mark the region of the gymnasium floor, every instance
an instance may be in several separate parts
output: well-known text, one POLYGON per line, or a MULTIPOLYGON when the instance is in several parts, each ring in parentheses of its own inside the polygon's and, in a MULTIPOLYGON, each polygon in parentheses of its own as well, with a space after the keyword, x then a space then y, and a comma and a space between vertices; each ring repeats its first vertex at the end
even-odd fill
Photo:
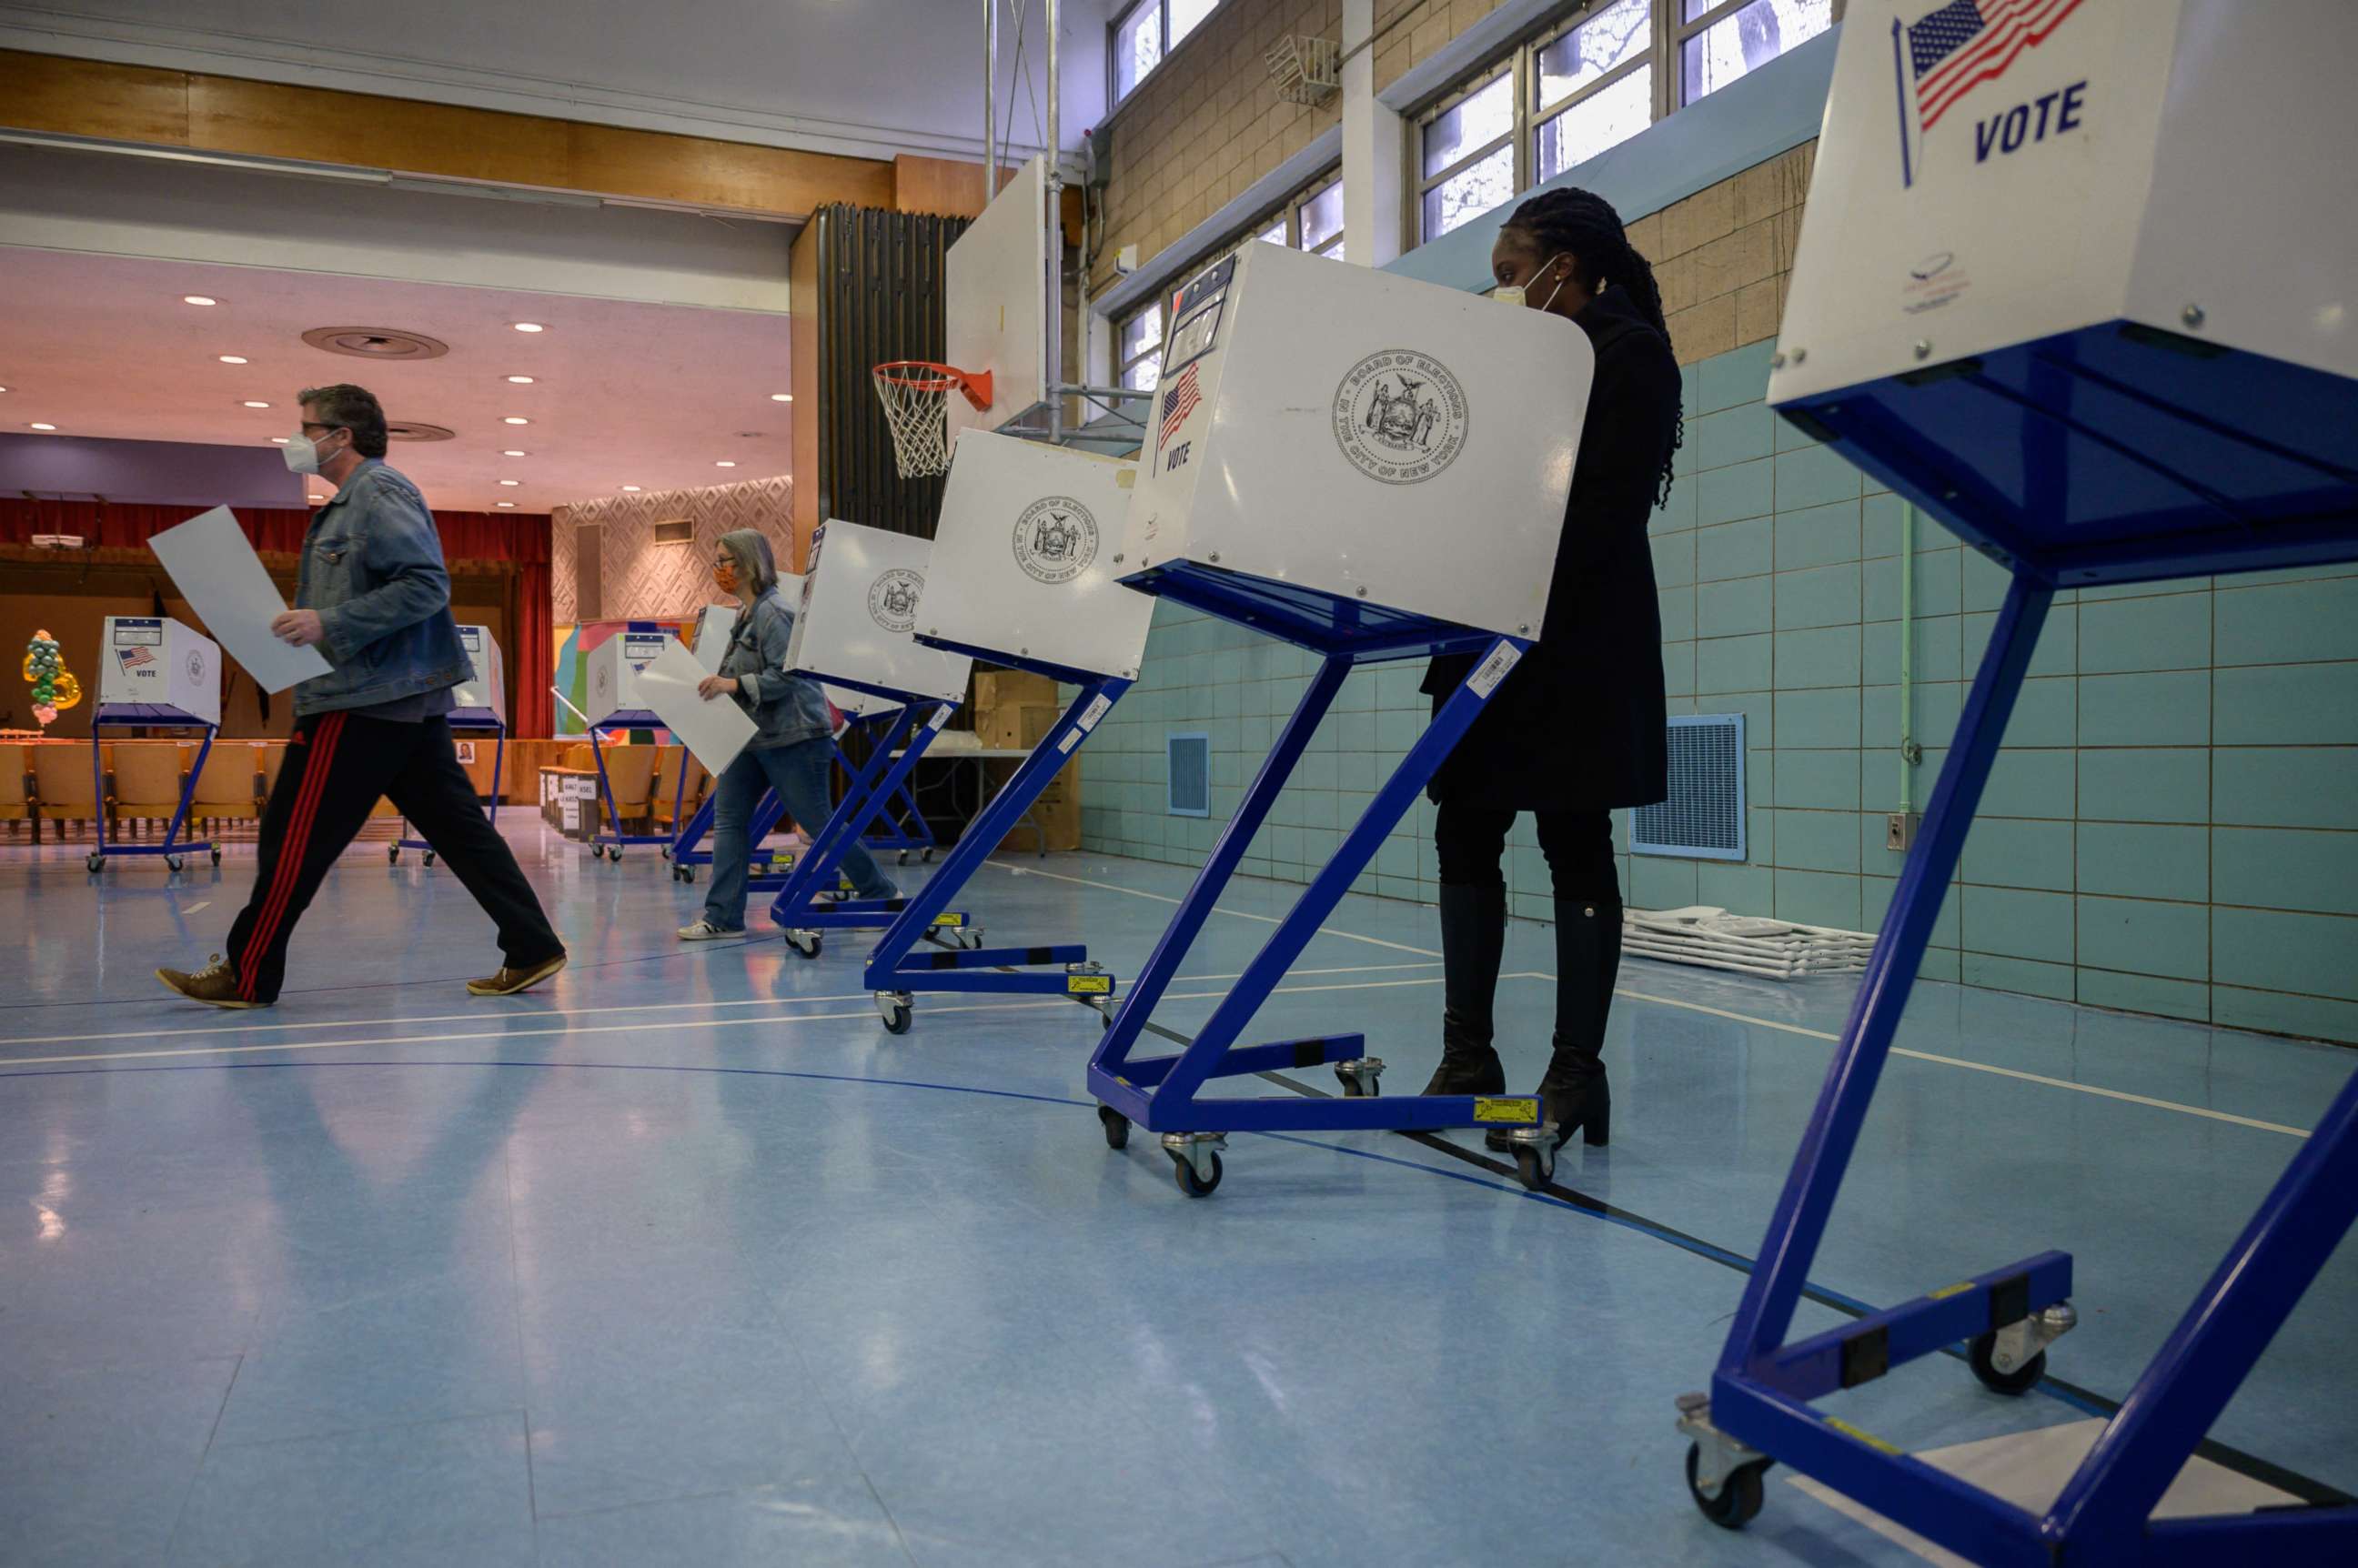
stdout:
MULTIPOLYGON (((804 962, 773 939, 683 949, 670 933, 697 905, 650 850, 609 867, 514 813, 508 827, 575 954, 555 987, 510 1001, 471 1000, 457 982, 494 965, 486 925, 451 877, 363 842, 340 866, 297 935, 289 992, 274 1011, 222 1015, 166 999, 148 971, 215 950, 254 874, 251 847, 171 882, 153 861, 85 875, 78 846, 0 854, 0 929, 12 932, 0 1020, 1 1561, 28 1563, 1915 1563, 1929 1558, 1772 1473, 1764 1516, 1741 1537, 1708 1526, 1686 1499, 1671 1400, 1704 1385, 1849 997, 1844 980, 1779 986, 1632 961, 1613 1021, 1614 1147, 1566 1152, 1557 1180, 1593 1206, 1528 1195, 1493 1169, 1392 1135, 1235 1138, 1217 1194, 1188 1201, 1151 1137, 1109 1152, 1081 1087, 1097 1017, 1067 1002, 919 1000, 914 1033, 886 1036, 859 981, 859 940, 804 962)), ((2357 1057, 2341 1050, 1937 985, 1921 987, 1813 1279, 1832 1297, 1880 1305, 2052 1245, 2077 1254, 2082 1325, 2050 1357, 2061 1388, 2006 1401, 1937 1357, 1825 1406, 1910 1451, 1970 1444, 2052 1491, 2053 1460, 2131 1380, 2357 1057)), ((2358 1257, 2345 1245, 2213 1434, 2230 1452, 2184 1484, 2231 1499, 2358 1488, 2358 1403, 2347 1398, 2358 1257)), ((1354 897, 1262 1015, 1255 1038, 1364 1027, 1404 1093, 1430 1070, 1441 999, 1431 911, 1354 897)), ((1140 965, 1187 878, 1177 869, 1075 855, 996 863, 962 901, 998 940, 1086 938, 1119 974, 1140 965)), ((1158 1022, 1195 1027, 1295 890, 1246 880, 1211 924, 1158 1022)), ((1538 1073, 1552 1000, 1549 933, 1515 927, 1500 1019, 1516 1087, 1538 1073)))

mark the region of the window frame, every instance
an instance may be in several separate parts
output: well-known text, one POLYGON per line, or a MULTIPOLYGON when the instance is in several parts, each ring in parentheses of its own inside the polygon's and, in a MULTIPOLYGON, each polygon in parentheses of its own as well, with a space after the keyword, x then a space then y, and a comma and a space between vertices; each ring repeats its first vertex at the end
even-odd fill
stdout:
MULTIPOLYGON (((1405 138, 1406 190, 1413 193, 1402 214, 1403 242, 1410 248, 1442 237, 1425 228, 1425 210, 1429 193, 1509 144, 1513 146, 1512 185, 1517 197, 1538 185, 1541 127, 1641 70, 1650 70, 1650 127, 1686 105, 1682 54, 1687 42, 1745 8, 1753 0, 1717 0, 1692 22, 1684 20, 1685 0, 1649 0, 1650 44, 1628 59, 1550 103, 1536 103, 1543 81, 1539 57, 1552 45, 1609 9, 1616 0, 1578 0, 1553 12, 1471 70, 1411 114, 1414 134, 1405 138), (1425 139, 1435 121, 1504 78, 1512 77, 1513 114, 1509 129, 1433 175, 1425 174, 1425 139)), ((1845 9, 1843 0, 1832 0, 1832 21, 1839 26, 1845 9)))
MULTIPOLYGON (((1120 8, 1107 22, 1106 90, 1109 116, 1121 109, 1170 59, 1174 45, 1171 36, 1170 0, 1137 0, 1120 8), (1122 28, 1140 12, 1151 6, 1155 9, 1160 48, 1156 61, 1124 94, 1120 88, 1120 55, 1118 47, 1122 28)), ((1195 27, 1179 45, 1202 33, 1226 0, 1215 0, 1195 27)))

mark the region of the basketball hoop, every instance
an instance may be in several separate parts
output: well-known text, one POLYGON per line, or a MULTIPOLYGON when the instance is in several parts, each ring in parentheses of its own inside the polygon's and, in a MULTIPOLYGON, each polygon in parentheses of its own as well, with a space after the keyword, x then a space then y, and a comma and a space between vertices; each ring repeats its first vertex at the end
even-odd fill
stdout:
POLYGON ((881 363, 873 368, 874 384, 894 442, 897 470, 903 479, 937 476, 946 472, 950 463, 946 398, 954 390, 961 393, 978 412, 991 406, 992 373, 971 373, 935 362, 903 361, 881 363))

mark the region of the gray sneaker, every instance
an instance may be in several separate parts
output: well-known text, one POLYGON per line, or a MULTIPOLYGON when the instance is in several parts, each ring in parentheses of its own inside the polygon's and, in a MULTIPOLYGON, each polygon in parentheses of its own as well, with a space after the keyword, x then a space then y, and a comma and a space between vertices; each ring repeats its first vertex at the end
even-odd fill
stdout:
POLYGON ((677 935, 682 941, 696 942, 741 936, 745 935, 743 928, 731 929, 719 927, 705 917, 700 917, 693 923, 678 929, 677 935))

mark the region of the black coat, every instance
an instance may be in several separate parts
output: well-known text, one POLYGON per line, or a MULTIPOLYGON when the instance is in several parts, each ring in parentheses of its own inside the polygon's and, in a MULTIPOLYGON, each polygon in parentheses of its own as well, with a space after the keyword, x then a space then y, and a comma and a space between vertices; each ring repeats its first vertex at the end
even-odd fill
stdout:
MULTIPOLYGON (((1679 370, 1668 342, 1617 290, 1607 289, 1574 318, 1595 348, 1595 368, 1541 637, 1507 679, 1434 777, 1428 791, 1434 801, 1515 810, 1591 810, 1654 804, 1667 796, 1666 705, 1659 606, 1647 531, 1660 468, 1675 439, 1682 394, 1679 370)), ((1438 708, 1476 662, 1473 654, 1433 659, 1422 687, 1438 708)))

